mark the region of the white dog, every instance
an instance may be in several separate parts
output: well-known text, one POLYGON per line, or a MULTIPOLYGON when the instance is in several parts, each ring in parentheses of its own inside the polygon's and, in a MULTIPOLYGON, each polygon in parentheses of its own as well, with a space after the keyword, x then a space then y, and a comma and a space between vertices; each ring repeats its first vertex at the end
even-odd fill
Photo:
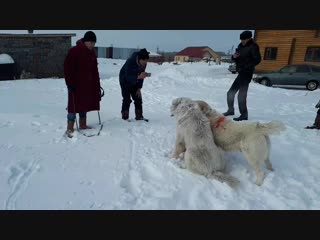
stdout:
POLYGON ((176 141, 174 150, 171 158, 178 158, 181 153, 185 152, 184 157, 185 167, 193 173, 203 175, 209 178, 213 178, 221 182, 225 182, 232 187, 239 183, 239 181, 233 177, 223 173, 227 161, 224 158, 224 151, 215 145, 212 133, 211 134, 210 122, 206 116, 202 113, 197 103, 187 99, 181 98, 173 100, 171 107, 171 115, 176 117, 177 124, 176 135, 176 141))
POLYGON ((215 144, 226 151, 242 151, 249 165, 254 169, 256 176, 256 184, 260 186, 263 182, 265 175, 264 171, 260 168, 263 162, 268 170, 273 171, 273 168, 269 158, 271 146, 269 135, 272 134, 278 134, 286 129, 285 125, 279 121, 272 121, 268 123, 250 122, 236 122, 226 118, 220 113, 213 109, 204 101, 196 100, 201 110, 208 118, 211 124, 211 128, 214 138, 215 144))

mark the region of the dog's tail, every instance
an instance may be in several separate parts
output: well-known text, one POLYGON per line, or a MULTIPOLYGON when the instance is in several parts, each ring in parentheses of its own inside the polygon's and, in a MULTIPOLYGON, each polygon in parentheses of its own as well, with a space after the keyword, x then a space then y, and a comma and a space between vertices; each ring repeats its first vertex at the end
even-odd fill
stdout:
POLYGON ((257 128, 259 132, 265 135, 274 134, 279 134, 287 129, 284 123, 283 122, 274 120, 268 123, 257 123, 257 128))
POLYGON ((209 178, 217 180, 221 182, 225 182, 226 183, 231 187, 233 188, 237 186, 240 182, 238 179, 232 176, 225 174, 220 171, 214 171, 207 177, 209 178))

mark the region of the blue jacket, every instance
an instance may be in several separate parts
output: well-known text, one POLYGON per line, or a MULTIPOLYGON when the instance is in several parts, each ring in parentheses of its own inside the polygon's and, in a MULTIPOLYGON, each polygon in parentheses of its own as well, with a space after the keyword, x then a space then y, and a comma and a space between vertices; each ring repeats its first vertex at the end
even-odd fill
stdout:
POLYGON ((142 72, 145 72, 146 66, 143 67, 138 65, 137 58, 137 56, 138 52, 134 52, 132 55, 125 63, 122 67, 120 71, 119 77, 120 83, 121 85, 129 87, 135 87, 142 88, 143 86, 143 79, 137 79, 138 75, 142 72))

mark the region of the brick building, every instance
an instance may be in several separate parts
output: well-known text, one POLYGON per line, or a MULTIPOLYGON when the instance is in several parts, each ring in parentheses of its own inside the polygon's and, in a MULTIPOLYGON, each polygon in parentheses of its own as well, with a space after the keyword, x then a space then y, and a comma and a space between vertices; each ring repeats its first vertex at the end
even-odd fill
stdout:
POLYGON ((12 57, 15 62, 16 73, 15 76, 16 79, 31 78, 50 78, 52 77, 63 78, 64 76, 63 66, 64 60, 71 46, 71 37, 77 36, 74 34, 31 34, 0 34, 0 54, 7 54, 12 57))

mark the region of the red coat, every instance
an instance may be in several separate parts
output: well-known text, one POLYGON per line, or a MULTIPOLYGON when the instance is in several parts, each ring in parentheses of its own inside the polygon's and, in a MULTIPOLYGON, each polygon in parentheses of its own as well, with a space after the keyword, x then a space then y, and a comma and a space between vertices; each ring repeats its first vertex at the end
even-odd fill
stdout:
POLYGON ((100 110, 100 103, 101 99, 100 92, 100 79, 98 69, 97 57, 94 51, 87 48, 82 41, 83 40, 78 40, 76 46, 70 49, 64 63, 64 67, 65 81, 68 87, 74 88, 74 91, 68 93, 68 112, 71 113, 89 112, 90 111, 100 110), (73 94, 75 98, 75 103, 73 101, 73 94), (76 108, 74 110, 74 103, 76 108))

